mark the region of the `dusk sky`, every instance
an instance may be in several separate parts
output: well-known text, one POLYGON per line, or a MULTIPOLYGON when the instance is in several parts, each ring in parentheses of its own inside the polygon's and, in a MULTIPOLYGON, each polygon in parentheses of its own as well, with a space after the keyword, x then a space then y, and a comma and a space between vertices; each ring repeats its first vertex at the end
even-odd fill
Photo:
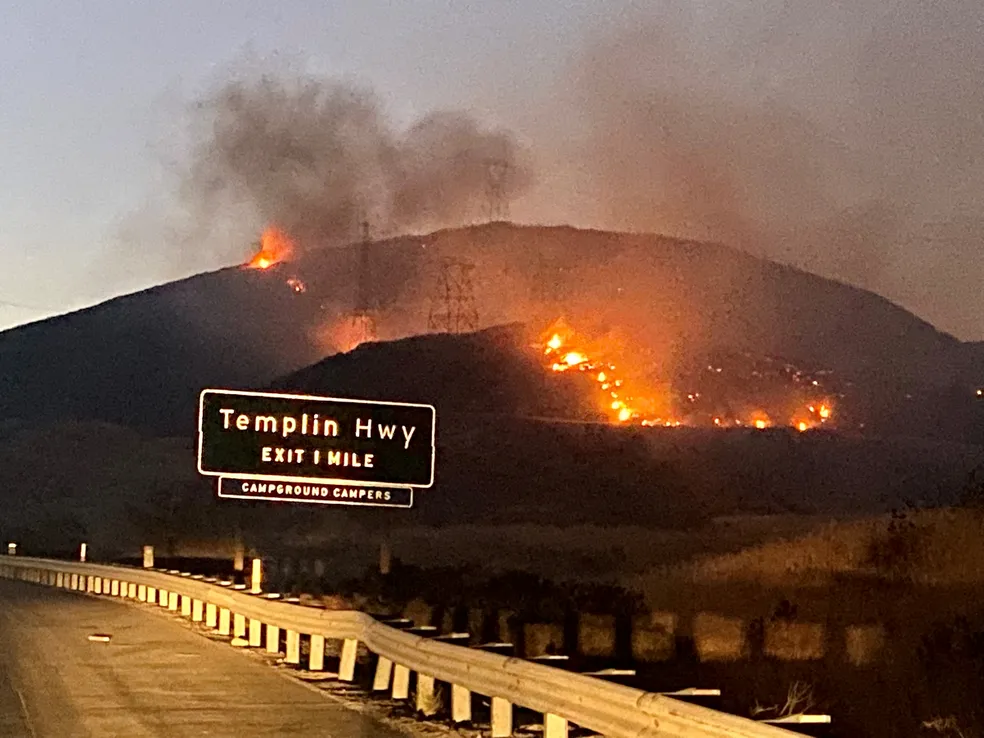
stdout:
POLYGON ((261 220, 230 212, 214 212, 214 228, 190 227, 183 173, 194 162, 192 139, 207 123, 194 105, 228 82, 267 73, 347 80, 372 89, 396 131, 434 110, 464 110, 483 125, 510 130, 533 159, 534 183, 511 207, 515 220, 645 230, 714 239, 877 291, 963 339, 984 339, 984 253, 980 246, 984 190, 984 97, 978 76, 984 65, 984 10, 973 0, 862 2, 844 7, 795 0, 718 4, 571 0, 284 2, 175 0, 159 3, 34 0, 3 5, 0 21, 0 329, 66 311, 174 278, 235 263, 246 256, 261 220))

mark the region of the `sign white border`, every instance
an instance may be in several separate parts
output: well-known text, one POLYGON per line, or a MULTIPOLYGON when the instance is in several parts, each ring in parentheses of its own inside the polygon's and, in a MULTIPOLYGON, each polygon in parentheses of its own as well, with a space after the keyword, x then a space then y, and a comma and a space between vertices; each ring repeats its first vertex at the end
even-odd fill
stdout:
MULTIPOLYGON (((231 477, 219 476, 218 483, 218 497, 225 499, 239 499, 266 502, 299 503, 369 507, 377 507, 395 509, 412 509, 414 500, 414 487, 403 485, 399 487, 389 487, 409 490, 410 495, 409 504, 403 505, 363 502, 341 501, 307 497, 268 497, 256 495, 224 494, 222 490, 223 482, 248 481, 264 482, 269 480, 257 478, 231 477)), ((377 487, 382 485, 357 485, 349 483, 336 485, 349 488, 370 487, 377 487)), ((320 486, 330 486, 319 483, 311 483, 320 486)))
POLYGON ((197 471, 204 476, 262 481, 305 482, 315 484, 349 486, 404 488, 408 487, 426 489, 432 487, 434 483, 436 452, 436 407, 427 404, 316 396, 295 394, 209 388, 201 391, 199 397, 199 409, 197 451, 197 471), (264 397, 287 399, 342 402, 377 406, 381 405, 424 408, 430 409, 432 413, 432 421, 430 478, 427 485, 384 482, 368 482, 360 480, 253 474, 243 474, 202 470, 203 434, 202 430, 203 422, 204 397, 207 393, 226 395, 264 397))

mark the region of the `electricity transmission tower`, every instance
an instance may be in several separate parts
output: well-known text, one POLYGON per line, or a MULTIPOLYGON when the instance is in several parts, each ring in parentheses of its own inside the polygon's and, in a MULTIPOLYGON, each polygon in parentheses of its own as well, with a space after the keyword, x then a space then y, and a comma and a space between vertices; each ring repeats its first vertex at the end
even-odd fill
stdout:
POLYGON ((361 224, 362 234, 358 255, 358 267, 355 302, 352 318, 352 323, 356 334, 355 338, 360 343, 375 341, 377 337, 377 329, 375 315, 375 303, 372 286, 372 278, 370 256, 370 226, 368 220, 363 220, 361 224))
POLYGON ((488 222, 499 222, 509 220, 509 205, 505 190, 505 184, 509 169, 509 163, 500 159, 488 159, 486 163, 487 172, 486 187, 486 213, 488 222))
POLYGON ((438 332, 456 333, 478 330, 478 315, 475 299, 472 273, 476 266, 472 263, 461 259, 444 258, 431 301, 427 329, 438 332))

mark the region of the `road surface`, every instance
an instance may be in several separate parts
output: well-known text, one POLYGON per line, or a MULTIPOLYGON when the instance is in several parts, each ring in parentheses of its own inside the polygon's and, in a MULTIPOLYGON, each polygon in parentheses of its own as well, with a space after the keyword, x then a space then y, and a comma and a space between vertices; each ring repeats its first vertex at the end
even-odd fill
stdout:
POLYGON ((207 639, 167 617, 121 603, 18 582, 0 581, 0 735, 12 738, 63 738, 225 736, 240 738, 286 736, 349 738, 396 738, 402 734, 362 714, 347 709, 223 644, 207 639), (89 642, 89 634, 111 633, 110 643, 89 642))

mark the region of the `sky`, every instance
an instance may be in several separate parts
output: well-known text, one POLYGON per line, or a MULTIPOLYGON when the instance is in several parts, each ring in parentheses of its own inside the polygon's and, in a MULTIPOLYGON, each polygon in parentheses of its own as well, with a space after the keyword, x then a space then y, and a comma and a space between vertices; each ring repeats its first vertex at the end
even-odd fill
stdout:
POLYGON ((534 182, 511 205, 515 220, 654 231, 720 240, 761 255, 878 291, 962 339, 984 339, 984 250, 980 246, 984 192, 984 95, 976 75, 984 65, 984 12, 975 0, 863 0, 847 4, 781 0, 729 3, 625 0, 345 1, 170 0, 164 3, 93 0, 25 0, 3 4, 0 21, 0 329, 45 317, 186 275, 238 262, 247 255, 258 221, 235 210, 206 214, 190 206, 186 171, 196 160, 204 115, 200 104, 229 81, 269 73, 343 80, 373 89, 392 127, 398 130, 434 110, 463 110, 486 126, 508 129, 530 154, 534 182))

